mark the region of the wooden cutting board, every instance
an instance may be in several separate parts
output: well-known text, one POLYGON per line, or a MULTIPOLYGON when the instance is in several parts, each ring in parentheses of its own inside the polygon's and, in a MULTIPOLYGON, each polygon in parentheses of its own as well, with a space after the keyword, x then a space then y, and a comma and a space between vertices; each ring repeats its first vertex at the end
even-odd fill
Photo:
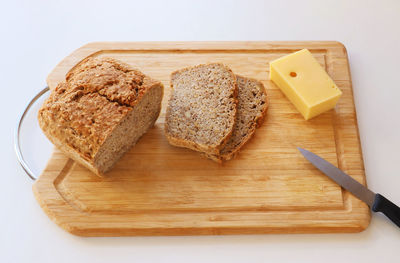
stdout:
POLYGON ((65 78, 66 73, 84 58, 110 56, 128 63, 154 78, 163 82, 165 89, 162 112, 156 124, 118 163, 106 178, 101 179, 56 150, 42 174, 33 187, 36 198, 49 217, 66 230, 76 235, 87 236, 172 235, 290 233, 359 232, 366 228, 371 220, 368 206, 334 183, 305 160, 295 147, 300 146, 317 154, 336 165, 360 182, 366 184, 348 63, 345 46, 337 42, 305 42, 146 42, 111 43, 107 42, 91 43, 80 48, 62 61, 48 76, 47 82, 52 89, 65 78), (222 62, 229 66, 235 73, 261 80, 265 86, 270 100, 270 105, 265 123, 236 158, 221 165, 200 156, 197 152, 169 145, 163 134, 163 126, 167 100, 170 94, 169 74, 179 68, 209 62, 222 62), (275 85, 269 79, 269 61, 303 48, 308 48, 344 93, 336 108, 307 122, 275 85))

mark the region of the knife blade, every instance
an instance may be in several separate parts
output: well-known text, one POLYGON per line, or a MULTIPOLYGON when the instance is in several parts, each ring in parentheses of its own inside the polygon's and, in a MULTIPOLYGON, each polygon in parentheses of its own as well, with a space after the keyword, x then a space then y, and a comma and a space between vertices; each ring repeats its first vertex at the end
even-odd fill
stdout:
POLYGON ((359 199, 364 202, 370 207, 373 212, 381 212, 386 215, 389 219, 399 227, 400 227, 400 208, 396 205, 387 199, 382 195, 378 193, 375 193, 363 185, 358 182, 338 168, 324 159, 313 153, 309 151, 302 148, 298 147, 298 149, 305 158, 318 169, 330 178, 335 182, 350 192, 359 199))

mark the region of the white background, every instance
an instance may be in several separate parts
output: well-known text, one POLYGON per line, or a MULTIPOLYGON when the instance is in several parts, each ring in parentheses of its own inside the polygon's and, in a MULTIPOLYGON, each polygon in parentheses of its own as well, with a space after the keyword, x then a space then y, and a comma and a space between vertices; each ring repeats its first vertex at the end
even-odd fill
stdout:
MULTIPOLYGON (((59 61, 83 44, 93 41, 188 40, 336 40, 344 43, 348 51, 354 88, 355 100, 368 183, 371 189, 383 193, 394 202, 400 205, 400 87, 399 83, 400 67, 400 1, 276 1, 138 1, 20 1, 2 0, 0 6, 0 27, 1 139, 0 228, 0 262, 224 262, 347 262, 394 262, 399 261, 400 229, 380 215, 374 215, 370 227, 360 234, 212 236, 100 238, 81 238, 68 234, 48 219, 34 198, 31 190, 32 182, 18 165, 12 146, 12 133, 18 116, 26 104, 45 84, 45 77, 59 61)), ((44 155, 38 147, 37 156, 44 155)))

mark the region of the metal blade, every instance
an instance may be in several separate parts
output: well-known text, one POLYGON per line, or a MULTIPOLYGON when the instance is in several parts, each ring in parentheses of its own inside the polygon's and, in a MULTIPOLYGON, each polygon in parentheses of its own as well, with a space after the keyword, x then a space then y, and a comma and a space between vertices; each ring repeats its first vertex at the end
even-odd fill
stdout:
POLYGON ((317 168, 334 181, 350 192, 358 198, 372 207, 375 197, 375 193, 370 190, 352 178, 341 170, 322 158, 315 154, 302 148, 298 147, 299 150, 306 159, 310 162, 317 168))

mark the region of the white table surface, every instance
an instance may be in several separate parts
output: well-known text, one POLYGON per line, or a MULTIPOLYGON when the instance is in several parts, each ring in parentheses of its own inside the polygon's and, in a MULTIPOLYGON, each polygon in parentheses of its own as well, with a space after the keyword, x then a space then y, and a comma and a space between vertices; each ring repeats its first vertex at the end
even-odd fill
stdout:
MULTIPOLYGON (((303 1, 231 1, 170 1, 103 1, 89 2, 81 1, 3 1, 0 10, 0 74, 2 98, 0 111, 2 116, 1 143, 0 226, 0 262, 204 262, 337 262, 342 261, 363 262, 399 262, 400 229, 379 214, 374 214, 370 226, 364 232, 356 234, 251 235, 221 236, 94 238, 77 237, 63 231, 47 217, 36 201, 31 190, 32 182, 20 167, 14 154, 12 135, 17 118, 26 104, 45 84, 45 77, 60 60, 85 43, 96 41, 136 41, 215 40, 337 40, 345 44, 349 53, 357 113, 368 184, 371 189, 384 194, 393 201, 400 205, 400 87, 399 83, 400 69, 400 1, 303 1)), ((40 148, 36 150, 39 157, 42 152, 40 148)))

